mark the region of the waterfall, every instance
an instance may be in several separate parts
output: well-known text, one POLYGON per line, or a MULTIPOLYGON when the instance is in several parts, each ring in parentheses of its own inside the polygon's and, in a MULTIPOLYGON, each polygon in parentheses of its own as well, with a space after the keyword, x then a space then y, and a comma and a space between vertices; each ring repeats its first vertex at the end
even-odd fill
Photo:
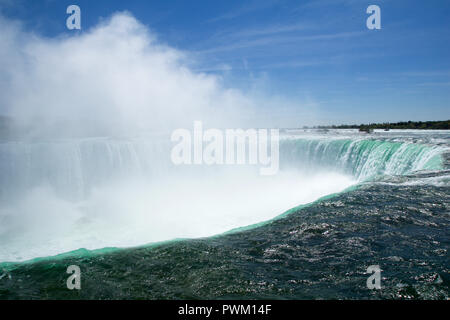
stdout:
MULTIPOLYGON (((170 145, 162 139, 147 139, 143 138, 127 139, 91 138, 91 139, 39 142, 8 142, 0 143, 0 199, 6 199, 14 196, 14 194, 43 184, 52 187, 61 195, 73 200, 85 198, 94 186, 104 184, 115 178, 137 176, 150 179, 178 169, 170 161, 170 145)), ((331 170, 351 175, 359 180, 367 179, 381 174, 396 175, 403 175, 419 170, 439 170, 442 166, 442 154, 446 149, 442 147, 417 143, 362 139, 337 139, 331 137, 327 139, 302 138, 284 139, 280 142, 280 162, 282 168, 331 170)))
POLYGON ((41 256, 46 256, 83 248, 126 247, 173 239, 211 236, 236 228, 255 224, 269 220, 296 206, 308 203, 330 194, 340 192, 357 183, 381 175, 403 175, 422 170, 438 170, 442 168, 442 155, 449 150, 444 146, 413 142, 361 138, 285 136, 280 140, 280 171, 272 176, 261 176, 255 166, 185 165, 175 166, 170 159, 171 139, 148 137, 122 139, 110 138, 97 138, 28 142, 10 141, 0 143, 0 261, 21 261, 41 256))
POLYGON ((437 170, 442 169, 442 154, 449 150, 445 147, 408 142, 401 142, 366 139, 310 139, 296 138, 294 139, 285 139, 280 145, 281 163, 286 167, 327 168, 350 174, 359 180, 364 180, 379 175, 403 175, 422 170, 437 170))

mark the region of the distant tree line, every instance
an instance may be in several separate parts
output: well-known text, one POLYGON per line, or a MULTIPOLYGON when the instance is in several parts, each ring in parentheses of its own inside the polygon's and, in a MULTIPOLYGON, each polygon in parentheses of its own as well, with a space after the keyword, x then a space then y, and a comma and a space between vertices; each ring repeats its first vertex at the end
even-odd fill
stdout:
POLYGON ((450 129, 450 119, 445 121, 408 121, 392 123, 376 123, 364 124, 356 125, 358 124, 348 125, 340 125, 322 126, 318 126, 312 127, 319 129, 358 129, 361 131, 367 131, 375 129, 383 129, 387 130, 392 129, 423 129, 427 130, 434 129, 450 129))
MULTIPOLYGON (((393 129, 423 129, 428 130, 432 129, 439 130, 445 129, 446 130, 450 129, 450 120, 443 121, 408 121, 392 123, 385 123, 355 124, 347 125, 349 124, 339 125, 317 126, 311 127, 303 126, 304 129, 310 129, 308 128, 317 129, 358 129, 361 131, 369 132, 375 129, 382 129, 386 130, 393 129)), ((12 119, 8 117, 0 115, 0 140, 10 138, 15 136, 14 123, 12 119)))

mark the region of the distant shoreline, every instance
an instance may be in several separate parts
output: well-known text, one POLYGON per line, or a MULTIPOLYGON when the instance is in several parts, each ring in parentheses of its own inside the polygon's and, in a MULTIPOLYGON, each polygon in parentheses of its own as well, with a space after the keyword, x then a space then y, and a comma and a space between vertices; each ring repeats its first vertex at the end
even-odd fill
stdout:
MULTIPOLYGON (((406 121, 391 123, 387 122, 383 123, 355 124, 332 125, 316 126, 305 126, 293 128, 283 128, 284 130, 295 129, 319 129, 323 130, 334 129, 357 129, 362 132, 371 132, 375 129, 379 129, 387 131, 394 129, 404 129, 427 130, 450 130, 450 120, 445 120, 443 121, 406 121)), ((17 135, 20 130, 15 126, 12 118, 0 115, 0 138, 11 138, 17 135)))
POLYGON ((450 119, 445 121, 407 121, 391 123, 374 123, 364 124, 356 125, 358 124, 346 125, 340 125, 318 126, 309 127, 305 126, 302 128, 306 129, 358 129, 365 132, 370 131, 376 129, 382 129, 386 130, 395 129, 409 129, 432 130, 450 130, 450 119))

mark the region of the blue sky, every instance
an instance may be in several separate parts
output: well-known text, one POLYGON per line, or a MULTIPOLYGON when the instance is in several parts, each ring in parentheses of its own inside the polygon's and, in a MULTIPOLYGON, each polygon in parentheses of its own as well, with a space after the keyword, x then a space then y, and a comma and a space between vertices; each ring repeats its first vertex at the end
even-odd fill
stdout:
POLYGON ((250 90, 255 86, 264 93, 285 97, 291 101, 312 101, 321 114, 320 124, 330 124, 414 120, 450 120, 450 0, 421 1, 409 0, 376 1, 342 0, 289 1, 285 0, 235 1, 142 1, 88 0, 68 1, 45 0, 27 1, 0 0, 1 13, 8 18, 21 20, 27 30, 50 38, 78 32, 66 30, 66 7, 71 4, 79 4, 82 14, 82 33, 115 12, 126 10, 157 34, 161 42, 188 53, 193 57, 191 68, 196 71, 220 75, 227 86, 250 90), (366 9, 371 3, 381 7, 381 30, 367 30, 366 25, 366 9))

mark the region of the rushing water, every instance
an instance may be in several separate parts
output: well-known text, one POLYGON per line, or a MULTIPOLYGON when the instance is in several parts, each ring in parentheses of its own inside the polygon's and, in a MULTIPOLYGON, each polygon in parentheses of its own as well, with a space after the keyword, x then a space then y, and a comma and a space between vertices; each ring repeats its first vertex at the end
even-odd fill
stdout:
POLYGON ((280 145, 280 173, 272 177, 261 177, 251 168, 194 167, 186 168, 175 167, 169 160, 170 146, 163 137, 144 137, 121 139, 106 138, 48 141, 7 141, 0 144, 0 267, 0 298, 341 298, 409 298, 444 299, 449 297, 449 206, 450 202, 448 160, 450 134, 445 131, 378 131, 369 135, 347 130, 320 132, 313 130, 285 130, 280 145), (66 267, 72 264, 80 265, 83 273, 83 289, 75 293, 65 289, 66 267), (371 291, 366 288, 366 267, 379 264, 383 270, 382 291, 371 291), (96 251, 82 249, 57 257, 18 262, 67 252, 78 248, 101 249, 96 251), (125 248, 177 238, 191 238, 135 248, 125 248))

